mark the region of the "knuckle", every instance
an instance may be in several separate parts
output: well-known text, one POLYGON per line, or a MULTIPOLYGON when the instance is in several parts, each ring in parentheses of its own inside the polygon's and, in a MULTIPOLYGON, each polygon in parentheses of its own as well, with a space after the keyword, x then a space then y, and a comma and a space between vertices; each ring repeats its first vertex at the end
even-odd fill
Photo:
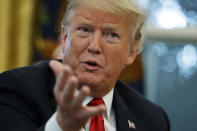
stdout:
POLYGON ((64 67, 64 71, 65 70, 69 72, 73 71, 72 70, 70 66, 69 65, 65 65, 64 67))

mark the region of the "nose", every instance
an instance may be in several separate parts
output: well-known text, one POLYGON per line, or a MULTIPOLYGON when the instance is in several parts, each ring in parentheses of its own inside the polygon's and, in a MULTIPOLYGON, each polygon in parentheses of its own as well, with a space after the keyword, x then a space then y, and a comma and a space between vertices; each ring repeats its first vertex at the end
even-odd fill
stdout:
POLYGON ((89 41, 89 43, 87 51, 92 54, 100 54, 102 51, 102 46, 101 48, 102 44, 101 42, 102 42, 101 38, 102 40, 102 36, 100 32, 99 31, 95 31, 89 41))

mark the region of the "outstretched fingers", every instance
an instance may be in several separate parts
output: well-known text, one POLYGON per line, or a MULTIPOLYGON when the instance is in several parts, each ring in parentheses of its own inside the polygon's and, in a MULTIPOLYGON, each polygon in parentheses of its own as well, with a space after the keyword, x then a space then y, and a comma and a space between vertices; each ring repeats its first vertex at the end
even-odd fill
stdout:
POLYGON ((56 76, 56 82, 54 90, 54 94, 57 102, 58 103, 57 110, 57 120, 62 129, 79 129, 84 126, 90 117, 106 112, 106 108, 105 105, 93 106, 90 107, 86 106, 82 106, 82 103, 86 97, 86 96, 90 95, 90 88, 87 86, 83 86, 79 94, 76 94, 75 91, 79 84, 79 81, 77 77, 73 75, 73 71, 72 70, 68 65, 64 65, 59 62, 55 61, 51 61, 49 65, 50 65, 51 69, 55 72, 56 76))
POLYGON ((75 95, 75 91, 78 86, 78 80, 75 76, 71 76, 68 81, 64 88, 64 89, 61 93, 61 100, 63 103, 62 102, 63 105, 68 104, 69 104, 70 107, 70 104, 73 100, 75 95))
POLYGON ((95 106, 87 107, 89 106, 85 107, 86 109, 86 113, 85 111, 84 116, 89 118, 97 115, 103 113, 107 111, 106 106, 104 105, 98 105, 100 106, 95 106))
POLYGON ((90 90, 88 86, 83 86, 80 91, 80 92, 75 98, 72 102, 71 106, 74 108, 76 108, 81 107, 83 100, 90 94, 90 90))

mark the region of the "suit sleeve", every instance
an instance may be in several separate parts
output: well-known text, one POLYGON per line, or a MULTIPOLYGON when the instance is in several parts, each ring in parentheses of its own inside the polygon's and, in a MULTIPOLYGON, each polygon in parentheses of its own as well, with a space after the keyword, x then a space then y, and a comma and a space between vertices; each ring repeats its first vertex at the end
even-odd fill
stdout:
POLYGON ((18 80, 14 73, 9 71, 0 75, 0 131, 44 131, 45 123, 41 124, 40 125, 41 122, 40 121, 36 119, 36 114, 34 114, 34 112, 31 108, 31 102, 27 100, 26 99, 24 95, 23 95, 25 92, 22 87, 24 86, 18 80))

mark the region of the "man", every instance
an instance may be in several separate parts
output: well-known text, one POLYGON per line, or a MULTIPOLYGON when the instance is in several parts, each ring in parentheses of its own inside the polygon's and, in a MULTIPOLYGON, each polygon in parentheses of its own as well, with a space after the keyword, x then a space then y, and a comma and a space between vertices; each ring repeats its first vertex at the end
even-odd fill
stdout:
POLYGON ((77 131, 81 130, 92 131, 133 131, 169 131, 169 125, 167 117, 161 108, 155 105, 147 100, 125 84, 116 80, 122 70, 133 62, 140 48, 140 29, 143 22, 143 15, 134 0, 70 0, 67 9, 65 16, 62 22, 62 30, 61 35, 63 59, 62 62, 55 61, 47 62, 34 66, 21 68, 3 73, 0 77, 0 129, 6 131, 77 131))

